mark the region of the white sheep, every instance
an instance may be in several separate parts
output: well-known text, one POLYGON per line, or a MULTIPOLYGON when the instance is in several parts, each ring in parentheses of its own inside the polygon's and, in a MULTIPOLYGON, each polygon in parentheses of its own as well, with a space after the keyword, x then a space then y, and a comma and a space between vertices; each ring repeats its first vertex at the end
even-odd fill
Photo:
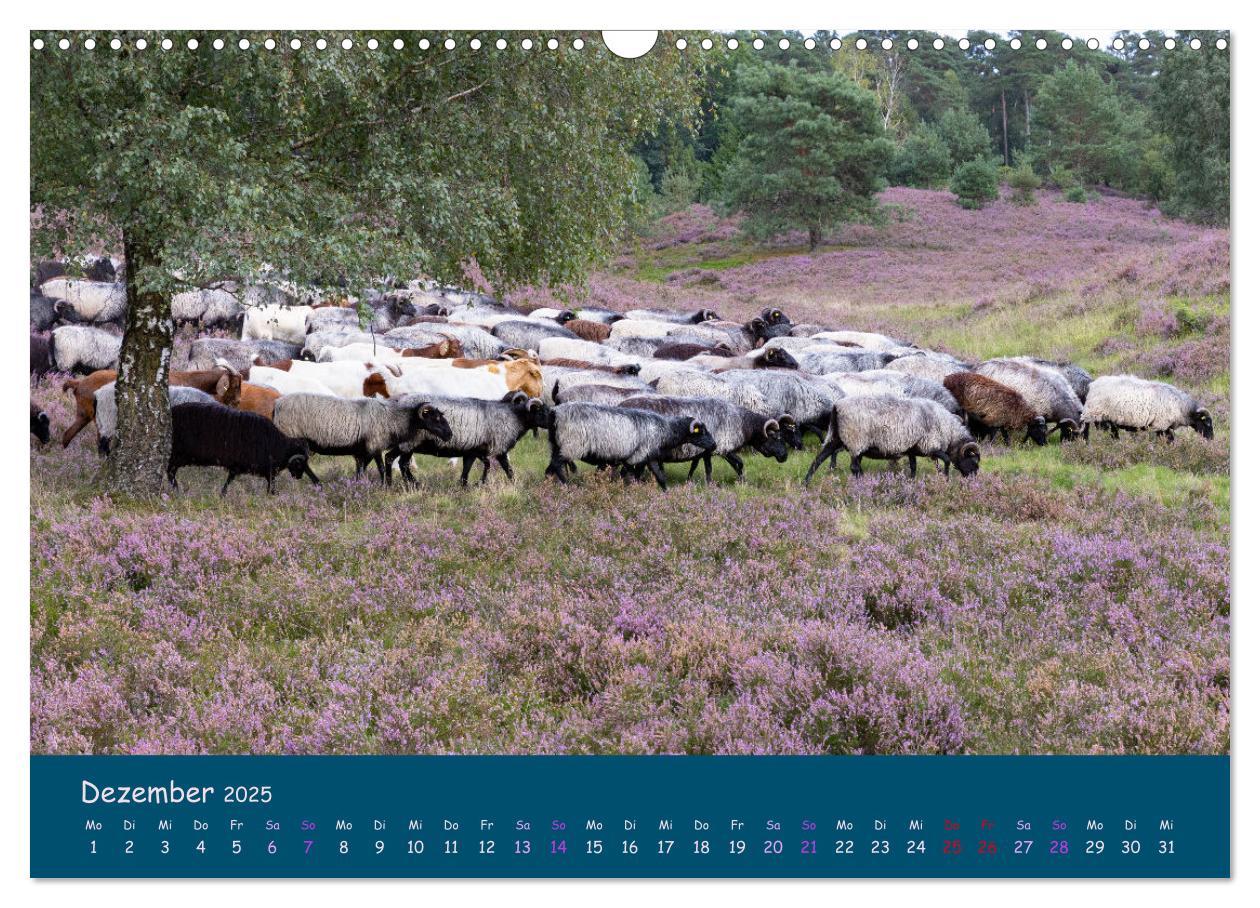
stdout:
POLYGON ((1090 385, 1082 416, 1087 439, 1090 425, 1095 424, 1110 430, 1114 438, 1121 428, 1131 431, 1152 431, 1172 441, 1175 429, 1187 426, 1209 440, 1214 436, 1212 417, 1193 396, 1167 383, 1143 379, 1130 375, 1109 375, 1094 379, 1090 385))
POLYGON ((69 325, 56 328, 51 335, 51 359, 58 371, 88 373, 98 370, 116 368, 121 348, 122 339, 101 329, 83 325, 69 325))
POLYGON ((42 295, 55 301, 54 306, 58 315, 64 319, 93 323, 103 323, 119 321, 124 315, 126 308, 126 293, 124 283, 110 283, 62 277, 51 278, 39 287, 42 295))

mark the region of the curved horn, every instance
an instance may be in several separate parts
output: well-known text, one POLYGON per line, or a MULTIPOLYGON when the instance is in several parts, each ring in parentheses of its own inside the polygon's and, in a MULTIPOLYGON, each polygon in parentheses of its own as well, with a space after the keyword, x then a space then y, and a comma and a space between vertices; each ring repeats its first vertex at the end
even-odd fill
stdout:
POLYGON ((961 450, 962 455, 974 454, 978 457, 981 453, 981 450, 979 446, 974 440, 965 444, 964 445, 961 450))
POLYGON ((780 425, 778 421, 772 418, 766 420, 763 425, 763 434, 770 435, 772 431, 774 432, 780 432, 780 425))

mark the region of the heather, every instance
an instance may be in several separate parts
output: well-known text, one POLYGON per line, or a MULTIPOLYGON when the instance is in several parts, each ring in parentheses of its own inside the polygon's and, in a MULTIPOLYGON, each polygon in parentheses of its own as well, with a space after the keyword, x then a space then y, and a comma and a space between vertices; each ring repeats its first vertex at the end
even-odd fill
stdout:
MULTIPOLYGON (((99 463, 88 438, 31 454, 31 746, 36 752, 499 753, 1224 753, 1230 748, 1229 250, 1227 233, 1173 221, 1133 200, 1103 197, 1078 206, 1042 190, 1035 208, 998 200, 980 211, 961 210, 946 192, 892 188, 882 194, 886 225, 844 228, 808 257, 802 235, 756 246, 741 238, 737 223, 697 205, 660 220, 584 288, 520 291, 515 302, 591 300, 609 306, 710 306, 735 318, 777 304, 799 321, 883 330, 971 357, 1020 352, 1073 359, 1096 371, 1127 371, 1175 382, 1197 393, 1217 418, 1212 442, 1183 430, 1172 444, 1140 435, 1037 449, 985 444, 981 473, 964 482, 923 469, 916 480, 874 464, 862 479, 825 471, 810 490, 799 483, 818 442, 781 465, 750 456, 747 483, 715 464, 715 485, 684 484, 685 467, 670 467, 671 491, 622 486, 586 468, 573 488, 542 481, 546 443, 527 437, 513 454, 519 480, 460 491, 447 461, 423 460, 418 488, 385 490, 349 476, 348 463, 316 458, 322 488, 282 478, 276 498, 244 478, 221 500, 215 471, 188 469, 184 492, 153 501, 102 498, 93 482, 99 463)), ((53 376, 32 389, 58 429, 69 421, 69 403, 53 376)))

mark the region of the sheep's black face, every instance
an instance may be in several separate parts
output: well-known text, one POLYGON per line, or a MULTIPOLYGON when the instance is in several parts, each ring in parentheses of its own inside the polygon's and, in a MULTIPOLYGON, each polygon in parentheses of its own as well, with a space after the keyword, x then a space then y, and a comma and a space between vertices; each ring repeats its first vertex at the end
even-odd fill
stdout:
POLYGON ((767 308, 762 310, 760 316, 769 326, 786 325, 791 325, 791 320, 782 310, 775 308, 767 308))
POLYGON ((641 370, 641 365, 637 363, 632 363, 617 367, 617 373, 627 375, 638 375, 641 370))
POLYGON ((786 415, 782 415, 778 420, 781 435, 786 446, 791 449, 798 450, 803 450, 803 441, 799 427, 794 419, 786 415))
POLYGON ((293 478, 299 479, 303 476, 307 466, 308 458, 305 453, 296 453, 290 457, 286 464, 287 469, 293 478))
POLYGON ((577 315, 571 310, 563 310, 555 319, 556 322, 562 325, 577 319, 577 315))
POLYGON ((780 463, 785 462, 788 456, 788 448, 777 421, 773 420, 767 420, 759 437, 754 443, 756 450, 764 456, 773 458, 780 463))
POLYGON ((443 441, 450 440, 452 433, 450 427, 441 411, 430 405, 425 404, 417 408, 417 416, 421 428, 443 441))
POLYGON ((720 316, 715 311, 708 309, 701 309, 696 315, 694 319, 696 323, 699 323, 707 321, 716 321, 720 319, 720 316))
POLYGON ((972 441, 960 445, 952 452, 951 459, 956 469, 965 477, 976 473, 979 469, 981 455, 979 445, 972 441))
POLYGON ((766 351, 761 358, 763 363, 766 367, 790 369, 799 369, 799 362, 789 353, 784 348, 776 347, 766 351))
POLYGON ((414 304, 409 300, 404 299, 396 302, 393 306, 393 316, 395 319, 407 317, 415 317, 417 314, 417 310, 414 304))
POLYGON ((1080 427, 1076 422, 1070 419, 1064 419, 1059 422, 1057 428, 1060 434, 1061 443, 1075 440, 1080 435, 1080 427))
POLYGON ((34 435, 40 444, 47 444, 50 439, 50 434, 49 419, 46 413, 41 412, 31 415, 30 420, 31 424, 30 429, 32 435, 34 435))
POLYGON ((764 320, 759 317, 755 317, 745 324, 745 328, 755 340, 763 341, 769 338, 769 327, 764 320))
POLYGON ((1213 439, 1214 435, 1213 421, 1207 410, 1201 408, 1193 413, 1191 417, 1191 426, 1200 435, 1209 440, 1213 439))
POLYGON ((1027 437, 1039 446, 1045 446, 1047 443, 1047 431, 1044 417, 1038 417, 1028 424, 1027 433, 1027 437))
POLYGON ((548 419, 549 415, 547 406, 539 399, 533 398, 528 401, 526 408, 526 418, 525 423, 528 428, 533 429, 542 429, 548 427, 548 419))

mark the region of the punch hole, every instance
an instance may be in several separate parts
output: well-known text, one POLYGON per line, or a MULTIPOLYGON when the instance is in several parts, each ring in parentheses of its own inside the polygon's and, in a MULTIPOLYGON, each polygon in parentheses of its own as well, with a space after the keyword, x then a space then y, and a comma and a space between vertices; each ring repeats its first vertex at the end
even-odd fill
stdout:
MULTIPOLYGON (((625 59, 634 59, 642 56, 649 52, 655 45, 659 32, 640 30, 638 31, 602 31, 602 38, 606 47, 614 54, 625 59)), ((712 42, 705 39, 709 46, 706 50, 712 46, 712 42)))

